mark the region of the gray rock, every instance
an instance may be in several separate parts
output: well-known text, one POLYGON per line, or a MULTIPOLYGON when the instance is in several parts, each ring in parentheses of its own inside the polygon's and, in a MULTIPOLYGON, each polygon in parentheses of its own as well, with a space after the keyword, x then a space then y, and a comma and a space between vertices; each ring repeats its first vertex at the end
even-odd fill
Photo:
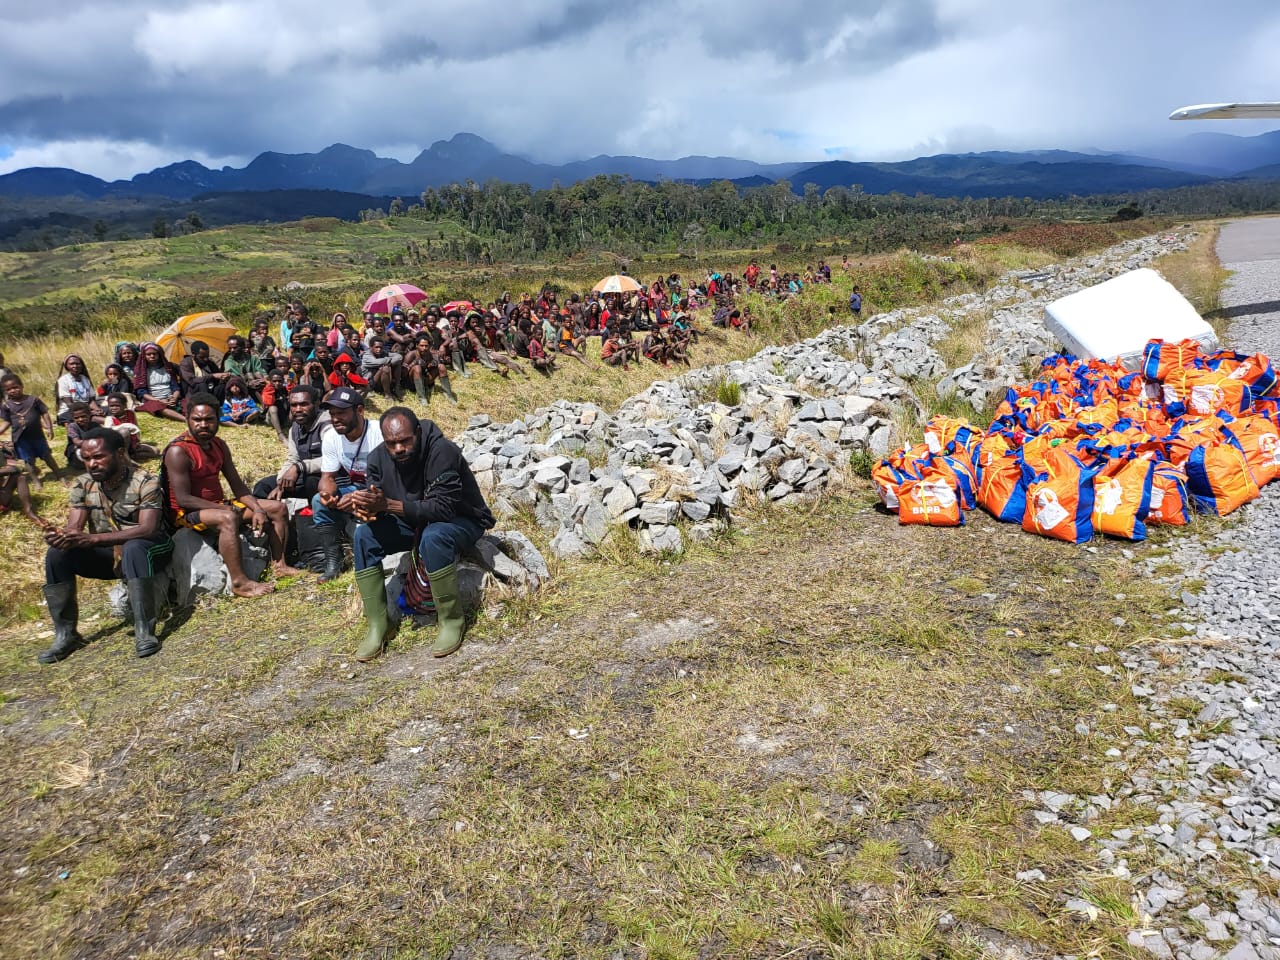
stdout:
POLYGON ((624 514, 636 506, 637 498, 630 486, 624 485, 618 485, 604 499, 603 505, 610 518, 616 521, 624 514))
POLYGON ((522 532, 510 531, 493 531, 488 536, 500 543, 504 553, 518 561, 530 576, 530 585, 535 589, 550 578, 550 572, 545 560, 535 546, 522 532))
POLYGON ((883 457, 889 453, 892 442, 892 429, 888 426, 881 426, 874 431, 870 436, 868 444, 869 448, 873 454, 883 457))
POLYGON ((577 558, 588 556, 591 552, 591 547, 573 530, 569 528, 562 528, 552 539, 549 545, 553 554, 562 559, 577 558))
MULTIPOLYGON (((209 594, 221 595, 230 593, 230 576, 216 546, 216 537, 182 528, 173 535, 174 550, 164 576, 171 584, 169 595, 178 607, 190 606, 200 596, 209 594)), ((241 546, 241 561, 246 577, 258 581, 268 565, 269 555, 265 544, 252 544, 243 533, 240 538, 241 546)))
POLYGON ((682 513, 691 520, 696 521, 701 521, 706 520, 710 515, 712 507, 700 499, 684 501, 681 505, 682 513))
POLYGON ((778 479, 784 483, 792 485, 799 483, 807 471, 807 465, 802 459, 792 458, 782 463, 777 470, 778 479))
POLYGON ((726 476, 732 476, 741 470, 744 464, 746 455, 741 448, 730 447, 722 457, 716 461, 715 466, 718 471, 726 476))
POLYGON ((677 553, 683 551, 683 540, 679 528, 674 525, 670 526, 652 526, 641 528, 638 537, 639 548, 644 552, 657 553, 677 553))
POLYGON ((673 523, 679 512, 679 504, 671 501, 641 503, 639 518, 640 522, 647 525, 667 525, 673 523))
POLYGON ((597 499, 592 499, 583 514, 581 522, 582 537, 588 542, 594 545, 598 545, 606 539, 609 533, 609 515, 604 505, 597 499))

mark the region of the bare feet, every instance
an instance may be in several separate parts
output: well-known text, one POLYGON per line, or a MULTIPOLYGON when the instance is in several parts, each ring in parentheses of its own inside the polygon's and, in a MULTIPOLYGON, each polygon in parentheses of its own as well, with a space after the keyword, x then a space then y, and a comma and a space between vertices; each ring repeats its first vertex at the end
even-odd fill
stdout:
POLYGON ((234 596, 249 598, 261 596, 271 593, 276 589, 274 584, 246 580, 239 584, 233 583, 231 589, 234 596))
POLYGON ((272 569, 273 573, 277 578, 281 577, 298 576, 303 574, 307 571, 289 565, 283 560, 272 562, 272 569))

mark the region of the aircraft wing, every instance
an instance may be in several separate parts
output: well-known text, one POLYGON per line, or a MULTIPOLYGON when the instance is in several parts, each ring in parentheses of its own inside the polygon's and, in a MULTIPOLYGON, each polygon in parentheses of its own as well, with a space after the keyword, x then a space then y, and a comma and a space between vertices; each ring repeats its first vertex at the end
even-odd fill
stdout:
POLYGON ((1280 118, 1280 102, 1256 102, 1254 103, 1227 103, 1194 105, 1180 108, 1171 113, 1169 119, 1174 120, 1231 119, 1273 119, 1280 118))

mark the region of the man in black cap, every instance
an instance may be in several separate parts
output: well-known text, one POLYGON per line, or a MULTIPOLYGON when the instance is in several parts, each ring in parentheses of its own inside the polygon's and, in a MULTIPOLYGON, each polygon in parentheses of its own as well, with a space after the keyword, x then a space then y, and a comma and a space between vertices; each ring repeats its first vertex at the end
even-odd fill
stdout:
POLYGON ((363 400, 360 394, 348 387, 339 387, 329 393, 322 406, 330 415, 332 430, 321 438, 320 478, 317 493, 312 499, 313 519, 317 536, 325 557, 325 566, 319 582, 335 580, 341 574, 343 557, 339 537, 341 529, 355 513, 352 494, 367 487, 366 474, 369 457, 383 442, 379 423, 365 418, 363 400))
POLYGON ((358 661, 372 660, 381 653, 388 635, 387 607, 381 562, 385 555, 417 547, 431 585, 432 598, 438 618, 438 636, 431 650, 434 656, 445 657, 460 647, 466 619, 459 596, 456 558, 461 551, 474 544, 496 522, 460 449, 430 420, 422 421, 407 407, 392 407, 380 417, 382 443, 368 459, 368 489, 351 493, 351 501, 360 522, 352 539, 357 585, 363 601, 368 631, 356 654, 358 661))

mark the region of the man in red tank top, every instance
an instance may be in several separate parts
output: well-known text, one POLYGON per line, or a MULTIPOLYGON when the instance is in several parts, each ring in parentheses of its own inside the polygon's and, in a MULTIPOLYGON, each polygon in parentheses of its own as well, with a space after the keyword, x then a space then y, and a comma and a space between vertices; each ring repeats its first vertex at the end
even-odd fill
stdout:
POLYGON ((268 538, 273 571, 277 577, 302 573, 284 561, 284 546, 287 541, 289 516, 287 508, 282 501, 255 498, 238 473, 226 443, 217 436, 221 406, 211 394, 194 394, 187 402, 187 431, 171 442, 164 455, 164 466, 168 483, 168 506, 177 526, 201 531, 212 529, 217 531, 219 551, 230 575, 232 594, 244 597, 258 596, 274 591, 274 585, 250 580, 243 571, 239 537, 240 523, 249 521, 255 534, 266 531, 268 538), (234 499, 228 503, 221 484, 225 476, 234 499))

